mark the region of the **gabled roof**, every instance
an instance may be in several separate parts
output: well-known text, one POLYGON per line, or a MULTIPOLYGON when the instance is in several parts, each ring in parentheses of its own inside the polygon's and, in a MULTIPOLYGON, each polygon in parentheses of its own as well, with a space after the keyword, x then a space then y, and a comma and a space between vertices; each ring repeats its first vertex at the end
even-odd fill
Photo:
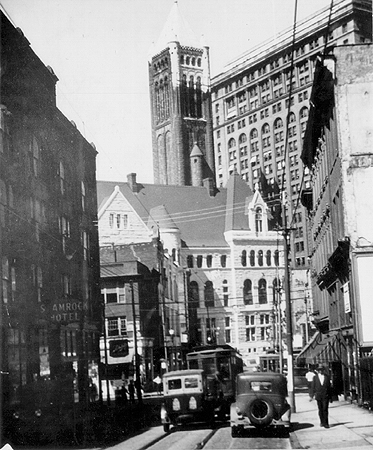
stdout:
POLYGON ((219 189, 214 196, 210 196, 207 187, 146 184, 136 183, 136 187, 133 192, 128 182, 97 181, 97 189, 99 212, 107 202, 116 186, 125 197, 134 210, 149 227, 154 222, 161 228, 169 228, 179 230, 181 238, 185 246, 196 247, 226 247, 227 243, 224 237, 224 232, 230 230, 249 230, 246 205, 253 199, 253 193, 249 186, 236 173, 230 177, 226 188, 219 189))

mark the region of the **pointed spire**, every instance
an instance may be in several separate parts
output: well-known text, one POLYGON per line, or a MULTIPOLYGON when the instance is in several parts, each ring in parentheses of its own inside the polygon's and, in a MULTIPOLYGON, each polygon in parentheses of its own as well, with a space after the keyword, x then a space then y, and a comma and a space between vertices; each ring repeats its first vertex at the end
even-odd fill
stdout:
POLYGON ((151 51, 153 56, 167 47, 170 42, 178 42, 183 45, 199 48, 199 44, 198 40, 191 29, 188 24, 183 18, 180 13, 178 1, 175 0, 166 22, 158 40, 154 45, 151 51))

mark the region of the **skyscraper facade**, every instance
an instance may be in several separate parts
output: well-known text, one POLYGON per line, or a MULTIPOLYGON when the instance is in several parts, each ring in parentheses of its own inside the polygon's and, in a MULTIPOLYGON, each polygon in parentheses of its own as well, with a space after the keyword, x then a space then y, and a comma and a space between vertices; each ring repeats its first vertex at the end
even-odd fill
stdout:
POLYGON ((222 73, 212 78, 212 104, 217 186, 224 186, 233 171, 237 171, 252 188, 259 189, 270 208, 274 223, 291 228, 291 264, 294 269, 307 269, 308 246, 306 217, 300 201, 302 190, 310 188, 309 169, 301 164, 300 155, 308 117, 310 96, 316 57, 336 45, 357 44, 371 41, 371 1, 342 0, 333 3, 332 10, 326 8, 278 35, 276 39, 264 43, 229 63, 222 73), (282 201, 285 201, 287 221, 283 222, 282 201))

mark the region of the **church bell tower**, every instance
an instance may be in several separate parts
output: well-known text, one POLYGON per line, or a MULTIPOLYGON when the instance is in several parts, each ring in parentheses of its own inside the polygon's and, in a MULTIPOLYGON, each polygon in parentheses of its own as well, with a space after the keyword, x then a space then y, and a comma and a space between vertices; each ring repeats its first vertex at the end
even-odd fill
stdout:
POLYGON ((178 185, 203 185, 203 179, 210 178, 215 184, 215 169, 213 143, 210 79, 209 47, 199 45, 188 26, 183 20, 179 12, 179 6, 176 0, 172 8, 160 38, 154 47, 149 62, 149 78, 151 103, 154 180, 155 184, 178 185), (201 152, 201 170, 194 171, 192 165, 195 159, 191 158, 191 154, 196 144, 201 152), (201 174, 196 178, 195 173, 201 174))

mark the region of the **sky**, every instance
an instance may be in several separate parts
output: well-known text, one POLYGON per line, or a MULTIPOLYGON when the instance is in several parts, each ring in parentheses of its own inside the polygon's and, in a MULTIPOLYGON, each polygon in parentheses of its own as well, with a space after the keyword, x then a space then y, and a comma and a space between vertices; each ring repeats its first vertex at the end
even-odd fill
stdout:
MULTIPOLYGON (((140 183, 153 183, 150 104, 149 95, 148 62, 152 44, 157 42, 175 0, 0 0, 1 9, 8 15, 15 26, 21 28, 35 53, 47 66, 51 66, 59 80, 57 84, 57 105, 67 118, 75 122, 79 130, 88 141, 94 143, 97 151, 97 180, 126 181, 128 173, 135 172, 140 183)), ((223 71, 225 65, 235 58, 293 25, 295 0, 178 0, 180 12, 198 39, 202 38, 204 43, 210 48, 211 78, 223 71)), ((330 6, 331 0, 297 0, 297 20, 303 20, 324 7, 330 6)))

